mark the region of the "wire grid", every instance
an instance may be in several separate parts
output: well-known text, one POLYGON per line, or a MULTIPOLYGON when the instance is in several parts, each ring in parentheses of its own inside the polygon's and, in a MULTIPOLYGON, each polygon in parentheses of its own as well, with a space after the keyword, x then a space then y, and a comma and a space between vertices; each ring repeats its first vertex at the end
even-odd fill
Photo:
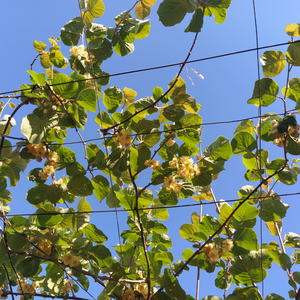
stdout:
MULTIPOLYGON (((255 48, 248 49, 229 53, 219 55, 210 57, 202 58, 194 60, 178 63, 154 67, 142 69, 123 72, 110 75, 110 77, 114 76, 118 76, 141 72, 149 71, 157 69, 167 68, 175 66, 183 66, 188 63, 193 63, 201 61, 220 58, 233 55, 236 55, 253 51, 256 51, 258 55, 258 51, 263 49, 272 48, 288 44, 289 43, 284 43, 266 46, 262 47, 258 47, 258 32, 256 27, 256 40, 257 44, 255 48)), ((253 119, 262 119, 261 112, 260 110, 258 116, 237 120, 233 120, 216 122, 204 123, 200 125, 213 125, 231 123, 240 122, 244 120, 253 119)), ((78 143, 82 144, 89 141, 101 140, 105 141, 106 137, 105 136, 102 138, 92 139, 84 141, 84 140, 65 143, 63 144, 74 144, 78 143)), ((195 204, 177 205, 170 207, 162 207, 165 208, 179 208, 191 206, 200 206, 200 202, 195 204)), ((105 210, 101 211, 93 211, 90 213, 106 213, 113 212, 110 210, 105 210)), ((255 26, 256 26, 255 1, 253 0, 253 5, 255 26)), ((278 196, 286 196, 299 195, 300 193, 291 193, 289 194, 282 194, 278 196)), ((8 135, 2 138, 7 138, 25 140, 22 138, 13 137, 8 135)), ((230 199, 225 202, 232 202, 241 201, 241 199, 230 199)), ((9 92, 0 93, 0 97, 3 98, 1 95, 9 94, 16 91, 11 91, 9 92)), ((16 215, 6 215, 9 216, 24 216, 30 214, 18 214, 16 215)), ((131 210, 117 210, 114 212, 120 212, 129 211, 131 210)), ((260 227, 261 235, 261 246, 262 244, 262 227, 260 227)), ((82 299, 77 297, 69 297, 69 299, 82 299)), ((208 202, 210 203, 202 203, 202 205, 216 204, 208 202)), ((259 70, 259 64, 258 67, 258 79, 260 79, 259 70)), ((22 295, 22 293, 13 293, 16 295, 22 295)), ((102 78, 100 77, 92 77, 92 79, 102 78)), ((167 131, 160 131, 161 133, 167 131)), ((259 148, 261 149, 261 143, 259 148)), ((257 64, 258 62, 258 57, 257 58, 257 64)), ((14 98, 21 97, 18 96, 14 98)), ((252 197, 248 199, 253 199, 252 197)), ((44 297, 48 296, 42 295, 44 297)), ((263 284, 262 287, 263 290, 263 284)))

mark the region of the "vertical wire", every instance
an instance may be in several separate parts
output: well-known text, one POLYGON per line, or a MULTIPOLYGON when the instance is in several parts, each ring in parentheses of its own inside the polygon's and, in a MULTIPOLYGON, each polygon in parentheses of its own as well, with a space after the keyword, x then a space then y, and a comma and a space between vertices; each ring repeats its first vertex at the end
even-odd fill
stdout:
MULTIPOLYGON (((261 75, 260 77, 259 52, 259 46, 258 29, 257 20, 256 9, 255 0, 252 0, 253 12, 255 30, 256 48, 256 55, 257 71, 258 83, 259 97, 258 118, 258 124, 260 124, 258 133, 256 132, 258 136, 258 151, 262 149, 261 144, 261 138, 259 138, 261 135, 262 114, 261 105, 261 86, 260 81, 261 75)), ((262 298, 264 294, 264 289, 263 270, 263 259, 262 246, 263 240, 262 225, 262 218, 260 218, 260 241, 261 261, 262 283, 262 298)), ((261 167, 261 164, 262 156, 260 152, 259 159, 259 167, 261 167)), ((260 214, 262 209, 262 205, 260 205, 260 214)), ((260 185, 260 191, 262 191, 262 187, 260 185)), ((262 182, 262 178, 261 177, 260 182, 261 183, 262 182)))

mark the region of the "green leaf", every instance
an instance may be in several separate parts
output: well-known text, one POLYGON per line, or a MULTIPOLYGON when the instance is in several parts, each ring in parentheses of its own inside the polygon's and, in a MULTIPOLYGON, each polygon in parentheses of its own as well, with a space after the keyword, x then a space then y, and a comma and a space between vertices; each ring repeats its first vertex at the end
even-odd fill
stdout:
MULTIPOLYGON (((226 270, 222 269, 218 272, 217 277, 215 280, 215 286, 220 289, 223 289, 228 290, 230 286, 231 278, 230 274, 225 273, 225 271, 226 270)), ((215 300, 219 298, 220 297, 209 296, 211 297, 215 297, 210 299, 213 299, 215 298, 215 300)), ((206 298, 208 298, 207 296, 206 298)))
POLYGON ((78 213, 79 212, 85 212, 89 213, 92 212, 92 209, 90 205, 87 201, 85 197, 83 197, 79 200, 77 208, 78 213))
POLYGON ((187 156, 196 155, 198 152, 198 148, 196 144, 192 143, 183 143, 180 147, 178 152, 180 156, 187 156))
POLYGON ((296 102, 298 107, 298 103, 300 96, 300 78, 291 78, 288 82, 288 88, 284 87, 282 90, 282 94, 289 98, 290 99, 296 102))
POLYGON ((199 225, 198 227, 200 232, 204 233, 207 236, 209 236, 215 233, 221 226, 220 222, 215 218, 211 216, 207 215, 206 215, 204 216, 203 216, 202 220, 199 225))
POLYGON ((280 220, 284 217, 285 217, 287 209, 286 207, 280 200, 276 199, 272 200, 273 199, 265 199, 261 202, 260 217, 266 222, 275 222, 280 220))
POLYGON ((173 26, 181 22, 185 16, 187 12, 187 5, 186 1, 176 0, 164 0, 160 5, 158 9, 157 14, 159 15, 159 19, 163 24, 165 26, 173 26))
POLYGON ((180 120, 184 115, 184 111, 179 107, 174 105, 170 105, 170 106, 165 107, 163 111, 163 116, 167 119, 171 121, 176 122, 180 120))
POLYGON ((130 161, 129 151, 128 151, 125 149, 118 148, 112 152, 109 156, 106 161, 107 166, 111 171, 122 172, 126 171, 128 167, 128 165, 130 161))
POLYGON ((267 50, 269 51, 266 51, 261 55, 260 60, 262 64, 263 70, 264 75, 268 77, 273 77, 279 75, 284 69, 286 65, 285 56, 281 51, 267 50))
POLYGON ((290 44, 287 50, 286 55, 286 59, 288 63, 293 65, 296 66, 300 66, 300 46, 298 42, 296 42, 291 44, 290 44))
POLYGON ((215 141, 203 151, 203 155, 207 157, 210 157, 211 160, 217 160, 221 158, 221 159, 228 160, 232 155, 232 148, 229 142, 229 140, 222 136, 219 136, 216 141, 215 141))
POLYGON ((49 292, 50 295, 59 295, 61 292, 64 281, 64 271, 62 267, 61 269, 61 266, 52 263, 47 266, 46 271, 46 275, 45 279, 42 284, 43 287, 46 292, 49 292))
POLYGON ((180 122, 183 128, 200 128, 200 127, 202 123, 202 119, 200 115, 191 113, 187 113, 189 114, 185 114, 180 120, 180 122))
POLYGON ((225 21, 227 12, 227 8, 230 6, 231 2, 231 0, 207 0, 205 3, 205 16, 210 16, 214 13, 215 21, 218 25, 219 24, 223 23, 225 21))
POLYGON ((127 55, 133 52, 135 48, 133 44, 134 43, 130 43, 123 40, 120 35, 116 35, 114 40, 113 41, 113 47, 115 51, 118 55, 123 56, 127 55))
POLYGON ((53 64, 50 60, 50 54, 47 52, 43 52, 40 56, 40 62, 42 66, 42 67, 46 68, 46 69, 51 67, 52 65, 53 67, 53 64))
POLYGON ((177 204, 179 202, 179 198, 178 194, 176 194, 170 190, 171 191, 167 191, 166 189, 161 189, 161 190, 158 195, 159 199, 159 200, 162 204, 167 205, 173 206, 177 204))
POLYGON ((153 217, 159 220, 163 221, 167 220, 169 216, 167 208, 162 208, 166 206, 160 203, 153 204, 151 212, 153 217))
POLYGON ((112 47, 108 39, 104 38, 96 38, 89 42, 89 49, 91 53, 91 54, 95 56, 94 61, 98 61, 102 62, 112 56, 113 52, 112 47))
POLYGON ((247 170, 257 170, 258 167, 261 168, 265 167, 268 162, 268 159, 269 153, 267 150, 259 149, 257 155, 252 152, 245 153, 242 159, 245 166, 246 166, 247 170))
POLYGON ((66 66, 68 65, 68 61, 58 49, 55 49, 50 51, 50 60, 53 64, 54 66, 58 68, 63 68, 66 64, 66 66))
POLYGON ((265 299, 266 300, 284 300, 286 299, 274 293, 270 293, 270 295, 269 293, 265 299))
POLYGON ((179 283, 175 276, 171 274, 170 269, 166 268, 164 271, 164 275, 162 277, 159 281, 161 286, 163 286, 167 294, 175 300, 186 300, 186 294, 179 284, 179 283))
POLYGON ((233 293, 227 296, 226 299, 227 300, 249 300, 247 299, 256 300, 263 300, 263 299, 257 287, 247 287, 245 288, 236 288, 233 292, 233 293))
MULTIPOLYGON (((0 169, 0 170, 2 173, 1 175, 9 178, 10 180, 10 186, 15 186, 19 180, 20 178, 20 172, 25 170, 27 164, 25 160, 21 158, 14 158, 9 161, 9 159, 6 163, 5 161, 0 169)), ((8 196, 10 195, 6 193, 8 192, 4 192, 4 195, 8 196)))
POLYGON ((86 89, 81 91, 77 97, 78 103, 82 106, 88 111, 96 112, 97 108, 96 95, 95 89, 89 88, 86 89))
POLYGON ((108 195, 110 189, 108 180, 104 177, 100 175, 96 175, 98 176, 93 177, 91 182, 94 188, 94 193, 96 197, 100 200, 100 204, 104 198, 108 195))
POLYGON ((69 193, 76 196, 88 196, 93 194, 93 190, 94 188, 89 179, 83 175, 80 175, 72 177, 71 178, 67 185, 69 193))
POLYGON ((40 259, 29 257, 27 257, 18 264, 17 267, 18 272, 19 272, 25 277, 32 277, 36 275, 39 270, 40 265, 41 263, 40 259))
POLYGON ((269 78, 264 78, 256 81, 252 97, 246 103, 253 104, 256 106, 260 106, 259 105, 266 107, 273 103, 274 102, 279 91, 279 87, 275 81, 269 78))
POLYGON ((53 89, 55 93, 55 94, 60 96, 64 99, 71 99, 76 95, 78 88, 78 83, 73 81, 73 79, 68 76, 64 74, 57 74, 54 78, 52 83, 53 85, 53 89))
POLYGON ((169 92, 170 97, 173 99, 177 96, 181 95, 185 95, 186 93, 186 85, 184 80, 180 77, 179 76, 175 84, 174 83, 177 77, 176 75, 175 77, 168 85, 169 90, 172 86, 172 88, 169 92))
MULTIPOLYGON (((244 202, 234 214, 234 217, 237 221, 242 222, 243 222, 247 220, 251 220, 256 218, 257 215, 258 217, 259 211, 256 207, 255 207, 251 205, 247 202, 244 202)), ((238 201, 233 204, 232 209, 234 209, 238 206, 240 202, 238 201)))
POLYGON ((232 149, 234 154, 239 155, 245 154, 250 152, 255 149, 256 149, 257 145, 257 143, 255 139, 250 133, 246 132, 240 132, 232 139, 231 143, 232 149))
POLYGON ((57 125, 58 125, 59 120, 57 115, 53 113, 49 114, 50 115, 45 116, 43 112, 37 109, 36 108, 33 112, 22 119, 21 130, 22 134, 27 138, 30 143, 34 143, 37 144, 41 142, 45 135, 47 130, 57 125))
POLYGON ((94 225, 93 224, 89 224, 84 228, 84 232, 88 240, 89 239, 91 242, 96 243, 102 243, 108 240, 107 236, 105 236, 105 234, 94 225))
POLYGON ((190 113, 197 113, 199 109, 195 98, 187 94, 179 94, 173 98, 173 105, 183 108, 186 111, 190 113))
POLYGON ((194 13, 191 21, 187 28, 186 27, 185 32, 200 32, 202 27, 203 27, 203 20, 204 16, 203 14, 203 10, 199 7, 194 13))
POLYGON ((30 74, 32 84, 41 84, 41 85, 45 84, 46 80, 47 80, 46 75, 45 73, 37 73, 31 70, 26 71, 30 74))
POLYGON ((107 128, 115 124, 114 120, 110 118, 110 117, 108 113, 104 111, 100 111, 95 119, 96 123, 102 127, 105 128, 107 128))
POLYGON ((56 187, 55 185, 47 186, 49 185, 43 184, 38 184, 40 185, 34 187, 29 190, 26 196, 27 201, 33 205, 37 205, 46 202, 44 201, 48 201, 54 204, 54 203, 58 203, 61 197, 61 193, 60 192, 56 187))
POLYGON ((187 223, 182 225, 181 226, 179 230, 180 236, 184 239, 188 240, 192 242, 196 242, 198 241, 194 239, 196 238, 192 238, 195 233, 199 231, 198 230, 196 226, 192 224, 187 223))
POLYGON ((259 246, 257 240, 257 236, 254 230, 249 228, 241 228, 236 231, 234 235, 234 240, 236 245, 247 250, 259 250, 259 246))
POLYGON ((280 181, 281 182, 287 185, 292 185, 296 183, 297 181, 297 173, 294 169, 290 169, 289 165, 287 164, 285 165, 285 160, 281 158, 279 158, 267 163, 266 168, 267 172, 271 175, 275 173, 276 171, 281 170, 279 174, 274 175, 274 179, 279 179, 280 181), (283 169, 284 164, 285 166, 283 169))
POLYGON ((70 21, 61 29, 60 36, 63 43, 68 46, 74 46, 78 44, 80 37, 83 31, 83 26, 82 21, 80 17, 76 17, 78 18, 75 18, 70 21))
POLYGON ((109 113, 111 113, 115 112, 118 107, 119 107, 121 103, 123 98, 123 94, 121 90, 118 87, 114 86, 115 87, 110 87, 105 90, 103 96, 103 103, 107 109, 109 113))
POLYGON ((252 120, 245 120, 240 123, 239 124, 236 129, 234 133, 236 134, 240 132, 248 132, 252 135, 254 135, 255 131, 255 128, 252 120))

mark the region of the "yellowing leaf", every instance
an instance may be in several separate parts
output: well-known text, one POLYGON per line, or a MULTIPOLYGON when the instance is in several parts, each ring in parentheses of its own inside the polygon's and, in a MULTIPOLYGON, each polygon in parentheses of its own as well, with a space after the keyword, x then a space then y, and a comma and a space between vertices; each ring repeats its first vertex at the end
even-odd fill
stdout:
POLYGON ((136 97, 137 93, 137 92, 129 88, 125 87, 123 91, 125 98, 130 101, 134 99, 136 97))
POLYGON ((151 11, 151 8, 144 5, 142 4, 144 3, 138 3, 136 6, 135 10, 135 14, 138 19, 142 19, 142 20, 149 16, 151 11))
POLYGON ((40 58, 40 62, 42 66, 43 67, 47 69, 48 68, 52 66, 53 65, 51 61, 50 60, 50 56, 48 52, 44 52, 46 53, 41 54, 40 58))
POLYGON ((86 12, 82 11, 81 14, 81 18, 83 15, 84 24, 86 25, 92 23, 94 20, 94 18, 90 12, 86 12))
MULTIPOLYGON (((174 99, 174 97, 180 94, 186 94, 186 87, 185 82, 180 76, 177 81, 170 91, 169 92, 170 97, 173 99, 174 99)), ((174 84, 174 80, 175 82, 177 76, 168 84, 168 88, 172 88, 170 87, 174 84)))
POLYGON ((52 38, 49 38, 49 41, 52 45, 57 46, 57 42, 52 38))
POLYGON ((9 106, 12 110, 13 109, 15 108, 15 104, 11 102, 10 101, 9 106))
POLYGON ((48 79, 53 80, 54 77, 58 74, 60 73, 58 71, 51 68, 47 68, 46 71, 46 72, 48 79))
POLYGON ((144 6, 149 7, 153 6, 155 4, 156 0, 141 0, 141 2, 144 6))
POLYGON ((295 37, 300 36, 300 25, 298 24, 293 23, 288 25, 285 28, 286 33, 290 36, 294 36, 295 37))
POLYGON ((103 15, 105 8, 105 6, 102 0, 89 0, 87 4, 87 11, 95 18, 101 17, 103 15))
POLYGON ((36 51, 40 53, 42 53, 46 47, 46 43, 45 45, 44 43, 40 41, 41 42, 35 41, 34 40, 34 44, 33 44, 36 51))

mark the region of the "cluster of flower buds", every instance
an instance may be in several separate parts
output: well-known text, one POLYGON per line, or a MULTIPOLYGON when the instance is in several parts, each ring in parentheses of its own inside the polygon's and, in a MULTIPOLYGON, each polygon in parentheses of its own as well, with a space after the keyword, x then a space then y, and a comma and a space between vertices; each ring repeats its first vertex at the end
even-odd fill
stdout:
POLYGON ((154 159, 148 159, 150 160, 146 160, 144 164, 145 164, 145 166, 152 168, 154 170, 160 170, 162 167, 159 161, 155 161, 154 159))
POLYGON ((220 246, 213 243, 206 244, 203 249, 204 252, 206 253, 207 259, 211 264, 216 264, 214 263, 218 262, 219 258, 232 249, 234 245, 232 239, 225 239, 222 243, 221 248, 220 246))
POLYGON ((19 284, 17 290, 22 293, 35 293, 36 291, 37 286, 35 282, 32 283, 34 284, 29 284, 26 279, 20 279, 18 280, 19 284))
MULTIPOLYGON (((78 46, 74 46, 69 50, 69 54, 74 57, 79 57, 84 58, 87 63, 91 65, 91 61, 92 63, 95 57, 93 56, 95 55, 91 55, 89 56, 87 49, 82 45, 78 46)), ((78 69, 74 63, 72 65, 72 69, 76 71, 78 71, 78 69)))
POLYGON ((38 143, 40 144, 28 144, 27 146, 28 152, 35 156, 37 161, 41 162, 43 158, 48 160, 48 165, 44 167, 44 170, 39 173, 39 175, 43 180, 47 180, 49 176, 54 174, 55 170, 58 166, 57 162, 60 160, 60 159, 56 152, 52 151, 43 143, 38 143))
POLYGON ((200 170, 197 164, 194 164, 194 163, 193 159, 189 156, 184 156, 179 159, 175 158, 173 158, 169 163, 170 167, 177 170, 177 173, 180 177, 189 179, 192 176, 197 176, 200 174, 200 170))
POLYGON ((176 182, 175 177, 172 175, 167 176, 169 177, 164 178, 164 183, 162 187, 166 189, 168 191, 172 190, 173 192, 178 194, 182 188, 183 187, 181 183, 176 182))
POLYGON ((288 139, 287 141, 284 135, 285 132, 288 136, 295 137, 295 138, 299 136, 300 125, 297 124, 295 116, 291 113, 290 115, 285 117, 281 122, 279 122, 275 120, 271 121, 271 129, 270 134, 274 134, 275 138, 273 142, 273 144, 280 146, 278 147, 283 147, 288 145, 288 139))
POLYGON ((76 256, 69 252, 65 255, 61 257, 61 259, 65 265, 72 267, 70 268, 77 267, 80 265, 80 258, 77 256, 76 256))
POLYGON ((36 251, 40 254, 42 254, 47 253, 45 254, 50 255, 52 250, 52 245, 48 240, 44 239, 42 240, 40 240, 38 244, 38 248, 41 249, 36 251))
POLYGON ((117 135, 117 137, 114 137, 114 144, 117 146, 123 146, 127 148, 132 144, 131 131, 127 131, 121 130, 117 135))
POLYGON ((70 279, 64 279, 64 283, 62 289, 62 293, 65 294, 69 294, 71 291, 74 284, 74 281, 70 279))
POLYGON ((131 287, 127 289, 126 290, 124 294, 123 299, 124 300, 134 300, 136 299, 135 294, 132 288, 131 287))

